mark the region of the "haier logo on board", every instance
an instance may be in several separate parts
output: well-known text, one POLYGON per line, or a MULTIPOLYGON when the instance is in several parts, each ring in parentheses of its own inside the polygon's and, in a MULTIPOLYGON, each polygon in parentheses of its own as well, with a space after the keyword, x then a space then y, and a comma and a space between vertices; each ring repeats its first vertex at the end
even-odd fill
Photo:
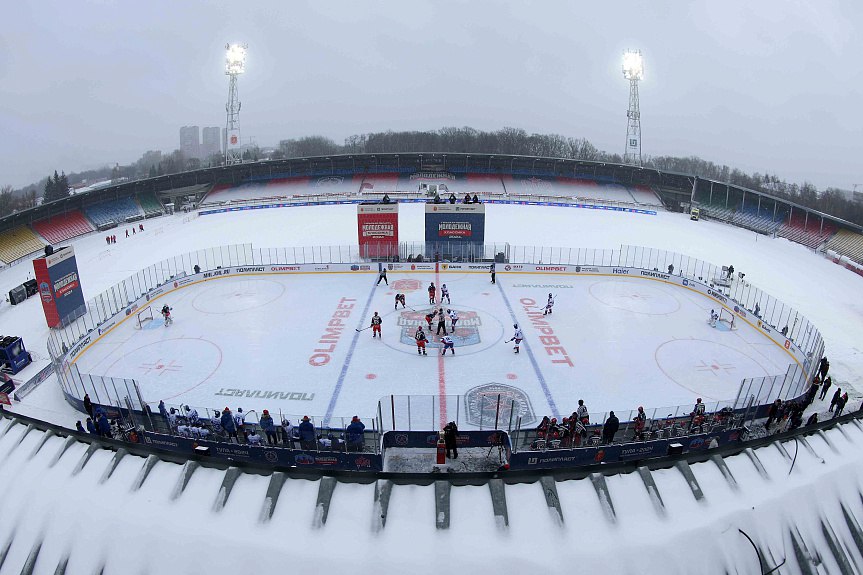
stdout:
POLYGON ((627 269, 613 268, 612 270, 613 274, 622 275, 627 275, 629 274, 629 270, 627 269))

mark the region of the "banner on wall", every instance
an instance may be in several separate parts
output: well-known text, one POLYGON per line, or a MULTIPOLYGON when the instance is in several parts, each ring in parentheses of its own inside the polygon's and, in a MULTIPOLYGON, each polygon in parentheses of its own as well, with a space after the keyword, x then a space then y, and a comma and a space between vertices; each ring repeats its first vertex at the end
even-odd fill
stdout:
POLYGON ((34 259, 33 263, 37 284, 38 292, 42 303, 47 325, 52 328, 61 327, 61 321, 74 319, 84 314, 86 309, 73 247, 65 247, 48 256, 34 259))
POLYGON ((398 204, 376 204, 361 204, 357 206, 358 243, 360 248, 360 253, 365 257, 383 257, 398 254, 398 204))
POLYGON ((485 204, 427 204, 425 212, 425 239, 427 243, 437 244, 442 243, 465 243, 484 244, 485 210, 485 204))

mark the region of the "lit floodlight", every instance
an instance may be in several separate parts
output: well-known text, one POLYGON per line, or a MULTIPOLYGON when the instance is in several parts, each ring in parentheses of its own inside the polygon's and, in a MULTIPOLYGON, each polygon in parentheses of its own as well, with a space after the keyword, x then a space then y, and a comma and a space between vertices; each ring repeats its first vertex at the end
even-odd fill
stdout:
POLYGON ((625 78, 629 80, 642 80, 644 76, 643 63, 643 59, 640 50, 628 50, 624 52, 623 59, 623 65, 622 67, 625 78))
POLYGON ((244 44, 226 44, 226 74, 231 75, 241 74, 244 73, 247 46, 244 44))

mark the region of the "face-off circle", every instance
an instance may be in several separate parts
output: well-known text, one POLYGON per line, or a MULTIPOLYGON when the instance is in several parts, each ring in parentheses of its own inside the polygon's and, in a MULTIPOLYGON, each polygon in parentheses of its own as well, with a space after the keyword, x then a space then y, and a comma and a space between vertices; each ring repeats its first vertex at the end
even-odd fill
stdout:
MULTIPOLYGON (((444 309, 446 332, 453 340, 456 350, 472 354, 488 348, 503 337, 503 325, 491 315, 476 310, 458 306, 445 306, 444 309), (455 311, 459 316, 454 332, 452 328, 451 321, 447 313, 447 309, 455 311)), ((444 334, 437 335, 440 314, 434 317, 430 329, 426 316, 441 306, 416 311, 401 309, 396 312, 397 316, 396 323, 399 330, 399 346, 389 346, 396 350, 415 353, 416 349, 415 335, 418 327, 422 326, 427 338, 426 348, 438 350, 442 347, 440 340, 444 334)))

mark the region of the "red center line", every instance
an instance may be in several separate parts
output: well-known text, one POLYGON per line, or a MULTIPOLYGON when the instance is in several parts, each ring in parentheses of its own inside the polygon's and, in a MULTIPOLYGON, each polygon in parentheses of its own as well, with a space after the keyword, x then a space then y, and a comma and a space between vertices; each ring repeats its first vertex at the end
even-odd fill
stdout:
MULTIPOLYGON (((440 421, 439 429, 443 429, 447 423, 446 381, 445 374, 444 357, 439 352, 438 357, 438 375, 439 397, 439 405, 440 421)), ((439 262, 435 262, 435 280, 437 289, 435 293, 435 306, 436 308, 440 290, 439 262)), ((441 343, 441 350, 443 349, 441 343)))

